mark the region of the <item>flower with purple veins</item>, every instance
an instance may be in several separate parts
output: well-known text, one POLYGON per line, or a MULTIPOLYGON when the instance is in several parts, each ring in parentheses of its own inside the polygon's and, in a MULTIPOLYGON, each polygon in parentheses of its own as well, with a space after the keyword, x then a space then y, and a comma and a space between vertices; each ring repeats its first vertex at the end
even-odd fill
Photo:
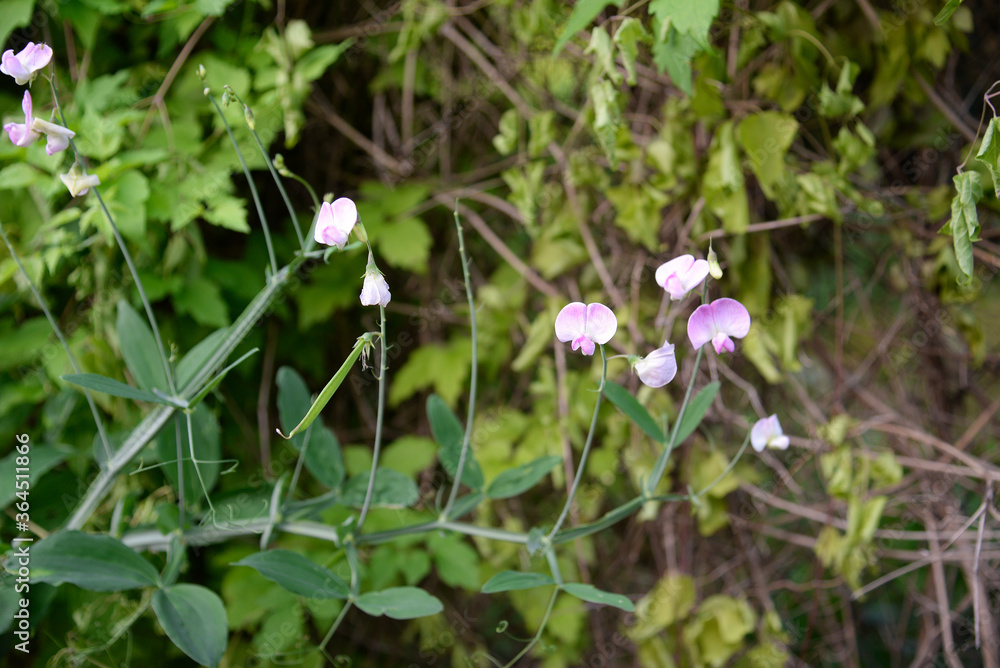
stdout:
POLYGON ((709 264, 706 260, 696 259, 691 255, 682 255, 663 264, 655 271, 655 281, 670 294, 671 300, 681 300, 693 289, 703 282, 710 271, 709 264))
POLYGON ((563 342, 572 342, 572 350, 580 350, 585 355, 593 355, 596 344, 605 344, 612 338, 617 330, 617 320, 611 309, 601 303, 593 303, 586 305, 581 302, 574 302, 565 306, 558 314, 555 323, 556 337, 563 342))
POLYGON ((688 336, 695 349, 699 349, 710 341, 719 355, 724 351, 733 352, 736 346, 731 337, 744 338, 749 332, 751 321, 747 309, 738 301, 728 298, 721 298, 710 303, 699 306, 690 317, 688 323, 688 336))

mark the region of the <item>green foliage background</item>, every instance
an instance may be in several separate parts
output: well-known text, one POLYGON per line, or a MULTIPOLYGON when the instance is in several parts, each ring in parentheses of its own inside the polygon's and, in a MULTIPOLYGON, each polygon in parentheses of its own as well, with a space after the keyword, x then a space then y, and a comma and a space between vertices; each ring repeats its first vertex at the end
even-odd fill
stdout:
MULTIPOLYGON (((998 77, 996 7, 968 2, 937 23, 938 2, 652 2, 520 0, 450 4, 429 0, 385 4, 144 0, 11 0, 3 4, 0 39, 52 43, 67 118, 137 261, 165 339, 178 359, 212 331, 228 325, 265 284, 266 248, 236 155, 202 88, 230 86, 252 107, 261 138, 316 190, 354 197, 391 286, 388 444, 381 465, 399 475, 403 509, 375 509, 368 526, 378 530, 432 518, 443 477, 424 407, 431 392, 464 415, 471 344, 451 209, 459 199, 470 250, 479 322, 480 400, 471 442, 487 485, 504 470, 547 456, 578 455, 589 424, 597 369, 553 340, 554 315, 568 300, 607 302, 622 323, 612 352, 646 354, 668 330, 686 380, 693 368, 682 315, 667 311, 652 271, 683 251, 705 256, 709 238, 726 269, 720 290, 746 304, 755 324, 734 357, 711 358, 700 385, 723 381, 705 422, 675 455, 663 493, 703 488, 722 472, 757 414, 778 413, 794 449, 746 461, 699 503, 648 504, 635 517, 561 551, 564 574, 636 600, 635 616, 561 597, 531 662, 547 666, 895 665, 939 657, 990 666, 989 636, 975 648, 975 619, 996 636, 999 545, 990 533, 974 573, 975 531, 964 533, 944 566, 916 568, 856 601, 852 591, 943 546, 968 517, 997 526, 988 488, 996 479, 998 332, 995 156, 990 115, 976 133, 984 92, 998 77), (944 593, 948 632, 926 602, 944 593)), ((366 257, 357 252, 304 266, 291 288, 235 352, 262 351, 235 369, 196 415, 206 456, 226 460, 212 472, 213 501, 237 514, 265 509, 275 481, 295 464, 297 444, 269 437, 279 424, 280 392, 317 392, 376 318, 357 303, 366 257)), ((330 648, 356 665, 466 665, 482 650, 507 662, 536 630, 549 598, 537 589, 490 597, 477 592, 496 572, 544 567, 514 546, 435 533, 404 538, 365 551, 366 589, 418 585, 445 601, 445 612, 411 622, 348 617, 330 648)), ((93 197, 70 200, 58 178, 67 157, 0 141, 0 217, 87 371, 142 385, 124 363, 120 321, 139 298, 93 197)), ((35 444, 32 520, 49 531, 63 523, 96 471, 94 429, 81 395, 60 378, 70 366, 9 256, 0 258, 0 445, 27 431, 35 444)), ((236 563, 258 551, 253 539, 193 551, 181 578, 221 593, 230 626, 224 666, 326 662, 312 651, 339 611, 340 601, 303 599, 236 563)), ((189 665, 145 609, 151 594, 37 586, 33 665, 189 665)), ((656 459, 656 446, 608 402, 572 522, 588 522, 632 497, 656 459)), ((342 462, 315 463, 299 485, 314 496, 368 471, 376 386, 370 370, 356 369, 323 415, 322 439, 341 445, 342 462)), ((87 528, 104 531, 176 526, 176 481, 166 466, 174 439, 170 427, 144 455, 142 471, 121 478, 87 528)), ((564 500, 566 470, 559 466, 528 494, 478 507, 475 522, 521 531, 552 522, 564 500)), ((262 193, 278 254, 290 258, 297 239, 236 103, 226 113, 262 193)), ((609 372, 653 414, 674 422, 683 384, 650 391, 614 359, 609 372)), ((332 545, 284 534, 273 543, 335 570, 344 566, 332 545)), ((149 407, 98 393, 99 408, 120 437, 149 407)), ((14 117, 22 91, 0 87, 0 109, 14 117)), ((287 182, 301 219, 312 218, 307 192, 287 182)), ((333 526, 349 513, 336 505, 321 514, 333 526)))

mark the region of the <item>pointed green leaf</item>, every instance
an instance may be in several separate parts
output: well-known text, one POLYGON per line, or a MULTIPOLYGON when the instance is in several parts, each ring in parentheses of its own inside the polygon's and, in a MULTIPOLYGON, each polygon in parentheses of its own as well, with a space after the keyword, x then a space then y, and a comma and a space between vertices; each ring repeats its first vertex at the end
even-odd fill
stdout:
POLYGON ((355 602, 358 608, 370 615, 375 616, 385 615, 392 618, 401 620, 418 618, 436 614, 444 610, 440 600, 423 590, 416 587, 395 587, 376 592, 368 592, 359 596, 355 602))
POLYGON ((625 596, 604 591, 596 588, 589 584, 575 583, 562 584, 562 589, 568 593, 582 600, 603 605, 609 605, 618 608, 627 612, 634 612, 634 606, 632 601, 625 596))
POLYGON ((656 442, 666 444, 667 440, 662 428, 636 398, 623 387, 612 381, 606 381, 604 392, 605 396, 639 427, 656 442))
POLYGON ((31 548, 31 581, 53 584, 70 583, 91 591, 117 591, 157 585, 159 575, 155 568, 138 554, 118 540, 104 535, 91 535, 76 531, 63 531, 51 535, 31 548))
POLYGON ((967 278, 971 278, 973 271, 973 257, 972 242, 978 240, 979 225, 976 205, 983 195, 981 177, 978 172, 967 171, 956 175, 953 179, 956 192, 951 205, 951 218, 941 233, 952 234, 956 255, 960 269, 967 278))
POLYGON ((345 468, 339 441, 334 433, 328 428, 320 424, 314 424, 311 430, 305 457, 305 466, 318 481, 331 490, 338 489, 343 483, 345 476, 345 468))
MULTIPOLYGON (((380 467, 376 474, 371 503, 374 507, 393 507, 398 508, 407 507, 415 504, 419 497, 419 491, 415 483, 409 478, 394 470, 380 467)), ((363 505, 370 477, 370 473, 363 473, 351 477, 344 488, 342 499, 344 505, 359 507, 363 505)))
POLYGON ((951 17, 961 4, 963 0, 948 0, 945 5, 935 17, 934 22, 936 25, 941 26, 948 22, 951 17))
POLYGON ((165 392, 169 389, 165 372, 152 331, 147 324, 126 300, 120 299, 117 306, 117 330, 122 356, 137 385, 143 389, 150 390, 157 388, 165 392))
MULTIPOLYGON (((69 446, 44 444, 30 447, 30 469, 28 473, 28 481, 32 489, 46 472, 63 462, 69 455, 73 454, 74 449, 69 446)), ((17 478, 17 459, 19 455, 16 450, 12 450, 9 454, 0 461, 0 509, 4 509, 17 497, 15 483, 24 478, 17 478)))
POLYGON ((552 468, 562 462, 562 456, 550 455, 535 460, 529 463, 501 472, 490 484, 485 492, 487 497, 494 499, 501 499, 516 496, 532 488, 547 475, 552 468))
POLYGON ((85 373, 81 374, 63 374, 62 379, 72 384, 89 389, 124 398, 176 407, 176 404, 169 401, 165 398, 144 390, 140 390, 116 380, 98 374, 85 373))
POLYGON ((675 447, 683 443, 700 424, 721 386, 721 382, 715 381, 707 385, 690 400, 684 415, 677 428, 678 432, 674 443, 675 447))
MULTIPOLYGON (((440 447, 439 457, 445 470, 454 478, 457 472, 464 434, 461 423, 443 399, 435 393, 428 397, 426 408, 433 435, 440 447)), ((470 449, 466 456, 461 482, 474 490, 481 490, 484 483, 482 472, 470 449)))
POLYGON ((689 0, 651 0, 648 11, 662 21, 669 20, 671 25, 679 32, 689 34, 700 42, 706 43, 709 29, 719 10, 719 0, 700 0, 696 2, 689 0))
POLYGON ((205 666, 215 666, 220 662, 227 646, 228 636, 228 624, 224 606, 220 598, 212 591, 199 585, 187 584, 179 584, 154 592, 152 605, 158 620, 171 641, 194 661, 205 666))
POLYGON ((985 164, 989 170, 994 183, 996 197, 1000 198, 1000 118, 995 117, 989 123, 986 131, 979 151, 977 154, 977 159, 985 164))
POLYGON ((247 566, 255 569, 265 578, 300 596, 315 599, 328 599, 332 598, 346 600, 350 594, 348 585, 339 577, 328 569, 316 564, 300 554, 285 550, 275 549, 252 554, 233 564, 235 566, 247 566))
POLYGON ((512 571, 501 571, 484 584, 481 591, 485 593, 494 593, 506 591, 521 590, 544 586, 548 586, 556 584, 552 577, 543 573, 512 571))
MULTIPOLYGON (((311 405, 311 395, 307 385, 299 373, 291 367, 285 366, 278 369, 276 376, 276 383, 278 388, 277 403, 281 429, 286 433, 290 433, 308 412, 311 405)), ((306 438, 304 432, 291 437, 290 442, 296 449, 300 449, 306 438)))
POLYGON ((576 4, 559 37, 553 50, 553 57, 558 55, 572 37, 589 26, 593 21, 607 6, 612 5, 619 7, 623 4, 623 0, 580 0, 576 4))

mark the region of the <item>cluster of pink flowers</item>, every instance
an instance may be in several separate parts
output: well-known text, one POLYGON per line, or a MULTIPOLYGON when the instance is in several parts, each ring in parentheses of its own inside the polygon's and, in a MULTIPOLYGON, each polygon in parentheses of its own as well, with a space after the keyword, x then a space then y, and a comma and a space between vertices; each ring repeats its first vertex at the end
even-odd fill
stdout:
MULTIPOLYGON (((42 134, 46 135, 46 154, 51 155, 66 149, 76 133, 60 125, 34 116, 32 96, 26 89, 22 101, 22 110, 24 114, 24 123, 8 123, 2 126, 13 144, 20 147, 27 147, 39 139, 42 134)), ((48 65, 53 55, 52 48, 44 44, 30 43, 16 55, 13 50, 6 50, 0 57, 0 73, 12 76, 18 85, 30 85, 40 71, 48 65)), ((82 173, 75 164, 68 173, 60 176, 73 196, 86 194, 89 188, 100 184, 99 178, 95 175, 82 173)))
MULTIPOLYGON (((688 339, 696 351, 710 342, 717 354, 736 351, 734 340, 748 336, 751 323, 749 312, 743 304, 732 298, 721 298, 701 305, 689 317, 687 324, 688 339)), ((574 302, 565 306, 557 316, 555 323, 556 337, 563 342, 570 342, 574 351, 579 350, 585 355, 593 355, 597 345, 608 343, 617 331, 617 320, 611 309, 600 303, 585 304, 574 302)), ((691 255, 682 255, 661 265, 655 272, 655 280, 674 301, 682 300, 711 274, 715 278, 721 277, 717 257, 711 251, 708 260, 696 259, 691 255)), ((630 355, 628 360, 644 385, 655 388, 663 387, 673 380, 678 370, 674 346, 668 341, 645 357, 630 355)), ((752 429, 751 442, 755 450, 761 451, 766 447, 785 449, 789 443, 788 437, 784 436, 776 414, 757 422, 752 429)))
MULTIPOLYGON (((314 234, 315 242, 342 249, 346 246, 350 234, 359 220, 356 203, 349 198, 342 197, 331 202, 324 202, 321 206, 314 234)), ((360 297, 363 305, 371 306, 375 305, 386 306, 391 298, 391 293, 382 273, 378 270, 370 251, 369 260, 364 277, 364 281, 360 297)))

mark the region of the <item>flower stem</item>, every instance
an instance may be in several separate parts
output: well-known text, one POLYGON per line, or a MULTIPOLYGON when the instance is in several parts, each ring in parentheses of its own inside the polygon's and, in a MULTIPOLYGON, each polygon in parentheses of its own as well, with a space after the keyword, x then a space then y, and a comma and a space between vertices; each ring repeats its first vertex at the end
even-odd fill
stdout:
POLYGON ((378 399, 376 428, 372 466, 366 494, 357 525, 354 531, 355 534, 360 534, 370 506, 373 492, 380 451, 384 418, 385 392, 387 365, 387 352, 385 326, 385 308, 379 305, 380 319, 380 369, 378 387, 378 399))
POLYGON ((575 477, 565 505, 556 523, 548 535, 549 540, 558 533, 568 514, 584 473, 589 453, 596 430, 600 408, 602 403, 607 371, 607 359, 603 343, 599 345, 602 358, 602 375, 595 407, 590 428, 578 466, 575 477))
POLYGON ((750 441, 750 432, 748 432, 744 441, 737 453, 724 470, 713 482, 695 494, 691 494, 688 498, 692 498, 696 499, 701 497, 708 493, 728 475, 733 469, 744 453, 750 441))
POLYGON ((262 224, 273 277, 277 272, 277 265, 268 223, 252 176, 231 128, 219 104, 211 93, 206 94, 214 106, 222 121, 247 179, 258 214, 262 224))
POLYGON ((333 636, 349 610, 353 604, 352 600, 348 599, 345 603, 341 611, 331 627, 319 645, 320 651, 325 650, 326 646, 333 636))
POLYGON ((693 371, 680 409, 672 431, 670 441, 656 462, 653 472, 648 480, 644 494, 647 498, 653 495, 664 473, 666 465, 673 450, 675 448, 680 426, 687 409, 692 393, 698 370, 704 351, 704 345, 697 352, 693 371))
MULTIPOLYGON (((43 298, 31 279, 3 228, 0 222, 0 235, 7 247, 9 252, 25 279, 31 291, 60 342, 76 374, 83 373, 62 332, 43 298)), ((95 403, 89 390, 81 387, 85 395, 98 431, 106 457, 110 461, 112 453, 109 441, 95 403)))
POLYGON ((474 423, 474 417, 477 389, 477 378, 478 358, 476 313, 471 283, 468 258, 464 244, 464 236, 457 206, 454 215, 459 243, 459 250, 462 262, 465 289, 468 302, 472 341, 472 352, 470 382, 469 401, 466 424, 454 482, 447 502, 441 516, 447 520, 458 493, 471 440, 471 435, 474 423))

